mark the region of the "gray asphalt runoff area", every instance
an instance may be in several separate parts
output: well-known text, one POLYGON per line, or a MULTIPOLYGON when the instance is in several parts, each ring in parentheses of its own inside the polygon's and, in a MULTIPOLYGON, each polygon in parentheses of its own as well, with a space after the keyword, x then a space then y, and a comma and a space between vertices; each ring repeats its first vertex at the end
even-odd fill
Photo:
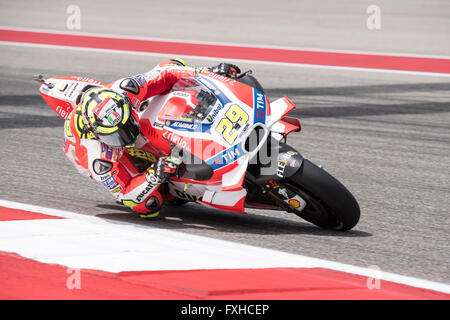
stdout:
MULTIPOLYGON (((126 208, 117 204, 107 191, 78 173, 62 152, 63 122, 46 104, 38 92, 38 84, 30 79, 36 73, 52 76, 72 75, 89 77, 106 82, 145 71, 171 56, 163 57, 0 44, 0 199, 62 209, 103 218, 111 222, 126 221, 335 261, 364 267, 375 266, 384 271, 450 284, 449 262, 450 154, 450 77, 286 66, 245 62, 238 65, 244 70, 250 69, 266 89, 270 102, 286 94, 298 107, 292 114, 301 120, 303 131, 289 136, 288 142, 314 163, 322 165, 354 194, 361 208, 361 220, 354 229, 345 233, 322 230, 292 214, 273 211, 251 210, 245 215, 217 211, 193 204, 175 208, 168 206, 163 209, 161 218, 151 221, 141 219, 126 208)), ((239 1, 191 1, 150 2, 138 1, 111 4, 91 1, 76 1, 81 11, 81 32, 134 36, 294 47, 445 56, 450 54, 450 1, 375 1, 381 10, 381 30, 369 30, 366 26, 368 1, 252 1, 239 1)), ((72 1, 8 1, 0 0, 0 21, 3 26, 66 31, 67 9, 72 1)), ((212 66, 221 60, 185 59, 193 66, 212 66)))

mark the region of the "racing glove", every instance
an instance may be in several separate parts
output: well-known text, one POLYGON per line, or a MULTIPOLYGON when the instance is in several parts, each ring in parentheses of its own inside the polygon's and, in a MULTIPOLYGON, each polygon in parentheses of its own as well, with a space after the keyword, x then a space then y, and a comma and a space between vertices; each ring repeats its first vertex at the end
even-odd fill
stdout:
POLYGON ((227 63, 220 63, 219 65, 215 66, 209 68, 209 70, 220 75, 226 76, 230 78, 235 78, 241 71, 239 67, 235 65, 227 63))
POLYGON ((177 158, 173 157, 161 157, 147 170, 146 175, 146 180, 151 184, 155 185, 167 182, 169 178, 175 176, 179 164, 181 164, 181 160, 177 158))

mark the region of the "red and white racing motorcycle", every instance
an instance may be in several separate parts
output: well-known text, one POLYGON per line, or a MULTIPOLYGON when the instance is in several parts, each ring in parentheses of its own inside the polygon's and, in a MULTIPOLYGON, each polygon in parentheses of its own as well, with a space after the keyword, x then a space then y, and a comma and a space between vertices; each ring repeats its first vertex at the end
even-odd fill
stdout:
MULTIPOLYGON (((157 157, 171 155, 182 159, 176 175, 166 183, 165 190, 176 198, 176 203, 195 202, 226 211, 245 213, 245 208, 275 209, 291 212, 322 228, 345 231, 354 227, 359 220, 360 210, 357 202, 350 192, 337 180, 321 168, 301 156, 299 152, 286 143, 287 135, 301 130, 300 120, 286 115, 296 107, 289 99, 284 97, 269 103, 262 87, 249 70, 234 80, 205 70, 194 77, 178 81, 170 92, 150 98, 141 104, 138 111, 142 133, 148 141, 126 152, 133 155, 141 155, 154 162, 157 157)), ((43 98, 58 115, 65 119, 78 104, 84 92, 94 86, 107 86, 93 79, 78 77, 54 77, 46 80, 41 76, 34 78, 42 83, 39 90, 43 98)))

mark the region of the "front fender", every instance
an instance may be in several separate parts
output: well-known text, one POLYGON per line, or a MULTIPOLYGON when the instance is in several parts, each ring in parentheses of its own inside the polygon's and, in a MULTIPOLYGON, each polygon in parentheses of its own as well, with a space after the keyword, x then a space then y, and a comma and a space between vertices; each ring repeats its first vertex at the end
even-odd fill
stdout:
POLYGON ((261 184, 271 180, 283 180, 294 175, 301 167, 303 162, 303 157, 297 150, 285 143, 282 143, 277 141, 277 143, 271 146, 271 154, 269 163, 265 164, 261 160, 260 163, 251 165, 250 171, 252 171, 252 180, 258 184, 261 184))

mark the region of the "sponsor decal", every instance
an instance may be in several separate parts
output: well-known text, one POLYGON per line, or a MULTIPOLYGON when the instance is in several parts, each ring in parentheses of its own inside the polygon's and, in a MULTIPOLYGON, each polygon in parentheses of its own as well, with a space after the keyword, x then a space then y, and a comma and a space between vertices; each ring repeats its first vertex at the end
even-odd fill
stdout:
POLYGON ((164 124, 160 122, 155 121, 152 125, 154 129, 155 128, 163 128, 164 126, 164 124))
POLYGON ((265 124, 266 118, 266 99, 264 94, 258 90, 254 88, 253 87, 254 105, 254 123, 261 123, 265 124))
POLYGON ((240 138, 248 129, 250 125, 249 121, 244 127, 241 132, 238 136, 240 138))
POLYGON ((283 178, 284 176, 285 167, 288 165, 288 162, 291 157, 298 154, 298 152, 294 151, 289 151, 287 152, 282 154, 280 158, 278 160, 277 172, 277 176, 283 178))
POLYGON ((280 186, 277 182, 273 180, 270 180, 268 181, 270 185, 273 189, 279 188, 280 186))
POLYGON ((192 122, 176 121, 166 121, 166 126, 168 126, 172 128, 176 128, 192 130, 196 130, 199 126, 198 124, 192 122))
POLYGON ((185 92, 179 91, 175 91, 171 94, 174 96, 177 96, 185 98, 187 98, 191 96, 190 94, 185 92))
POLYGON ((147 185, 145 189, 136 197, 137 202, 140 203, 144 198, 145 200, 145 196, 156 187, 150 184, 148 185, 147 185))
POLYGON ((191 132, 195 131, 200 132, 209 132, 210 128, 211 128, 211 124, 196 123, 187 121, 178 121, 166 120, 164 125, 170 128, 175 129, 179 131, 187 131, 191 132))
POLYGON ((165 133, 164 131, 163 137, 177 145, 186 150, 190 151, 190 142, 187 141, 182 137, 170 131, 166 131, 165 133))
POLYGON ((117 182, 113 176, 109 176, 106 180, 102 181, 103 186, 109 190, 111 190, 110 191, 115 189, 119 186, 117 182))
POLYGON ((54 109, 56 113, 62 117, 63 119, 67 119, 67 118, 72 110, 72 105, 68 102, 64 102, 65 104, 65 106, 61 106, 59 105, 54 109))
POLYGON ((209 114, 206 118, 209 122, 213 122, 217 116, 224 107, 220 102, 217 107, 209 113, 209 114))
POLYGON ((117 193, 121 191, 123 189, 119 186, 113 190, 109 191, 112 193, 117 193))
POLYGON ((232 79, 228 77, 217 74, 210 71, 209 71, 205 74, 212 78, 218 80, 225 82, 232 86, 236 83, 236 80, 232 79))
POLYGON ((213 170, 217 170, 230 164, 237 160, 244 155, 244 152, 242 148, 242 144, 236 144, 213 157, 207 160, 206 163, 210 165, 213 169, 213 170))
POLYGON ((291 199, 288 201, 289 205, 290 205, 295 208, 299 208, 301 205, 300 201, 296 199, 291 199))
POLYGON ((100 159, 96 159, 93 163, 93 168, 94 172, 98 175, 102 175, 108 172, 112 169, 113 165, 111 162, 104 160, 100 159))
POLYGON ((69 86, 65 93, 66 97, 70 99, 71 99, 72 96, 76 89, 77 87, 78 89, 79 84, 75 82, 74 82, 70 84, 69 85, 69 86))
POLYGON ((110 147, 104 143, 102 143, 101 146, 101 158, 114 161, 115 163, 118 159, 119 153, 119 149, 110 147))
POLYGON ((110 173, 112 174, 108 174, 100 177, 100 178, 102 182, 107 179, 112 175, 115 173, 110 173))
POLYGON ((78 81, 86 82, 87 83, 96 84, 100 86, 101 86, 104 84, 100 82, 96 80, 95 80, 85 77, 76 77, 74 78, 78 81))
POLYGON ((140 84, 145 85, 147 81, 146 82, 145 76, 141 74, 138 74, 134 76, 139 82, 140 84))

